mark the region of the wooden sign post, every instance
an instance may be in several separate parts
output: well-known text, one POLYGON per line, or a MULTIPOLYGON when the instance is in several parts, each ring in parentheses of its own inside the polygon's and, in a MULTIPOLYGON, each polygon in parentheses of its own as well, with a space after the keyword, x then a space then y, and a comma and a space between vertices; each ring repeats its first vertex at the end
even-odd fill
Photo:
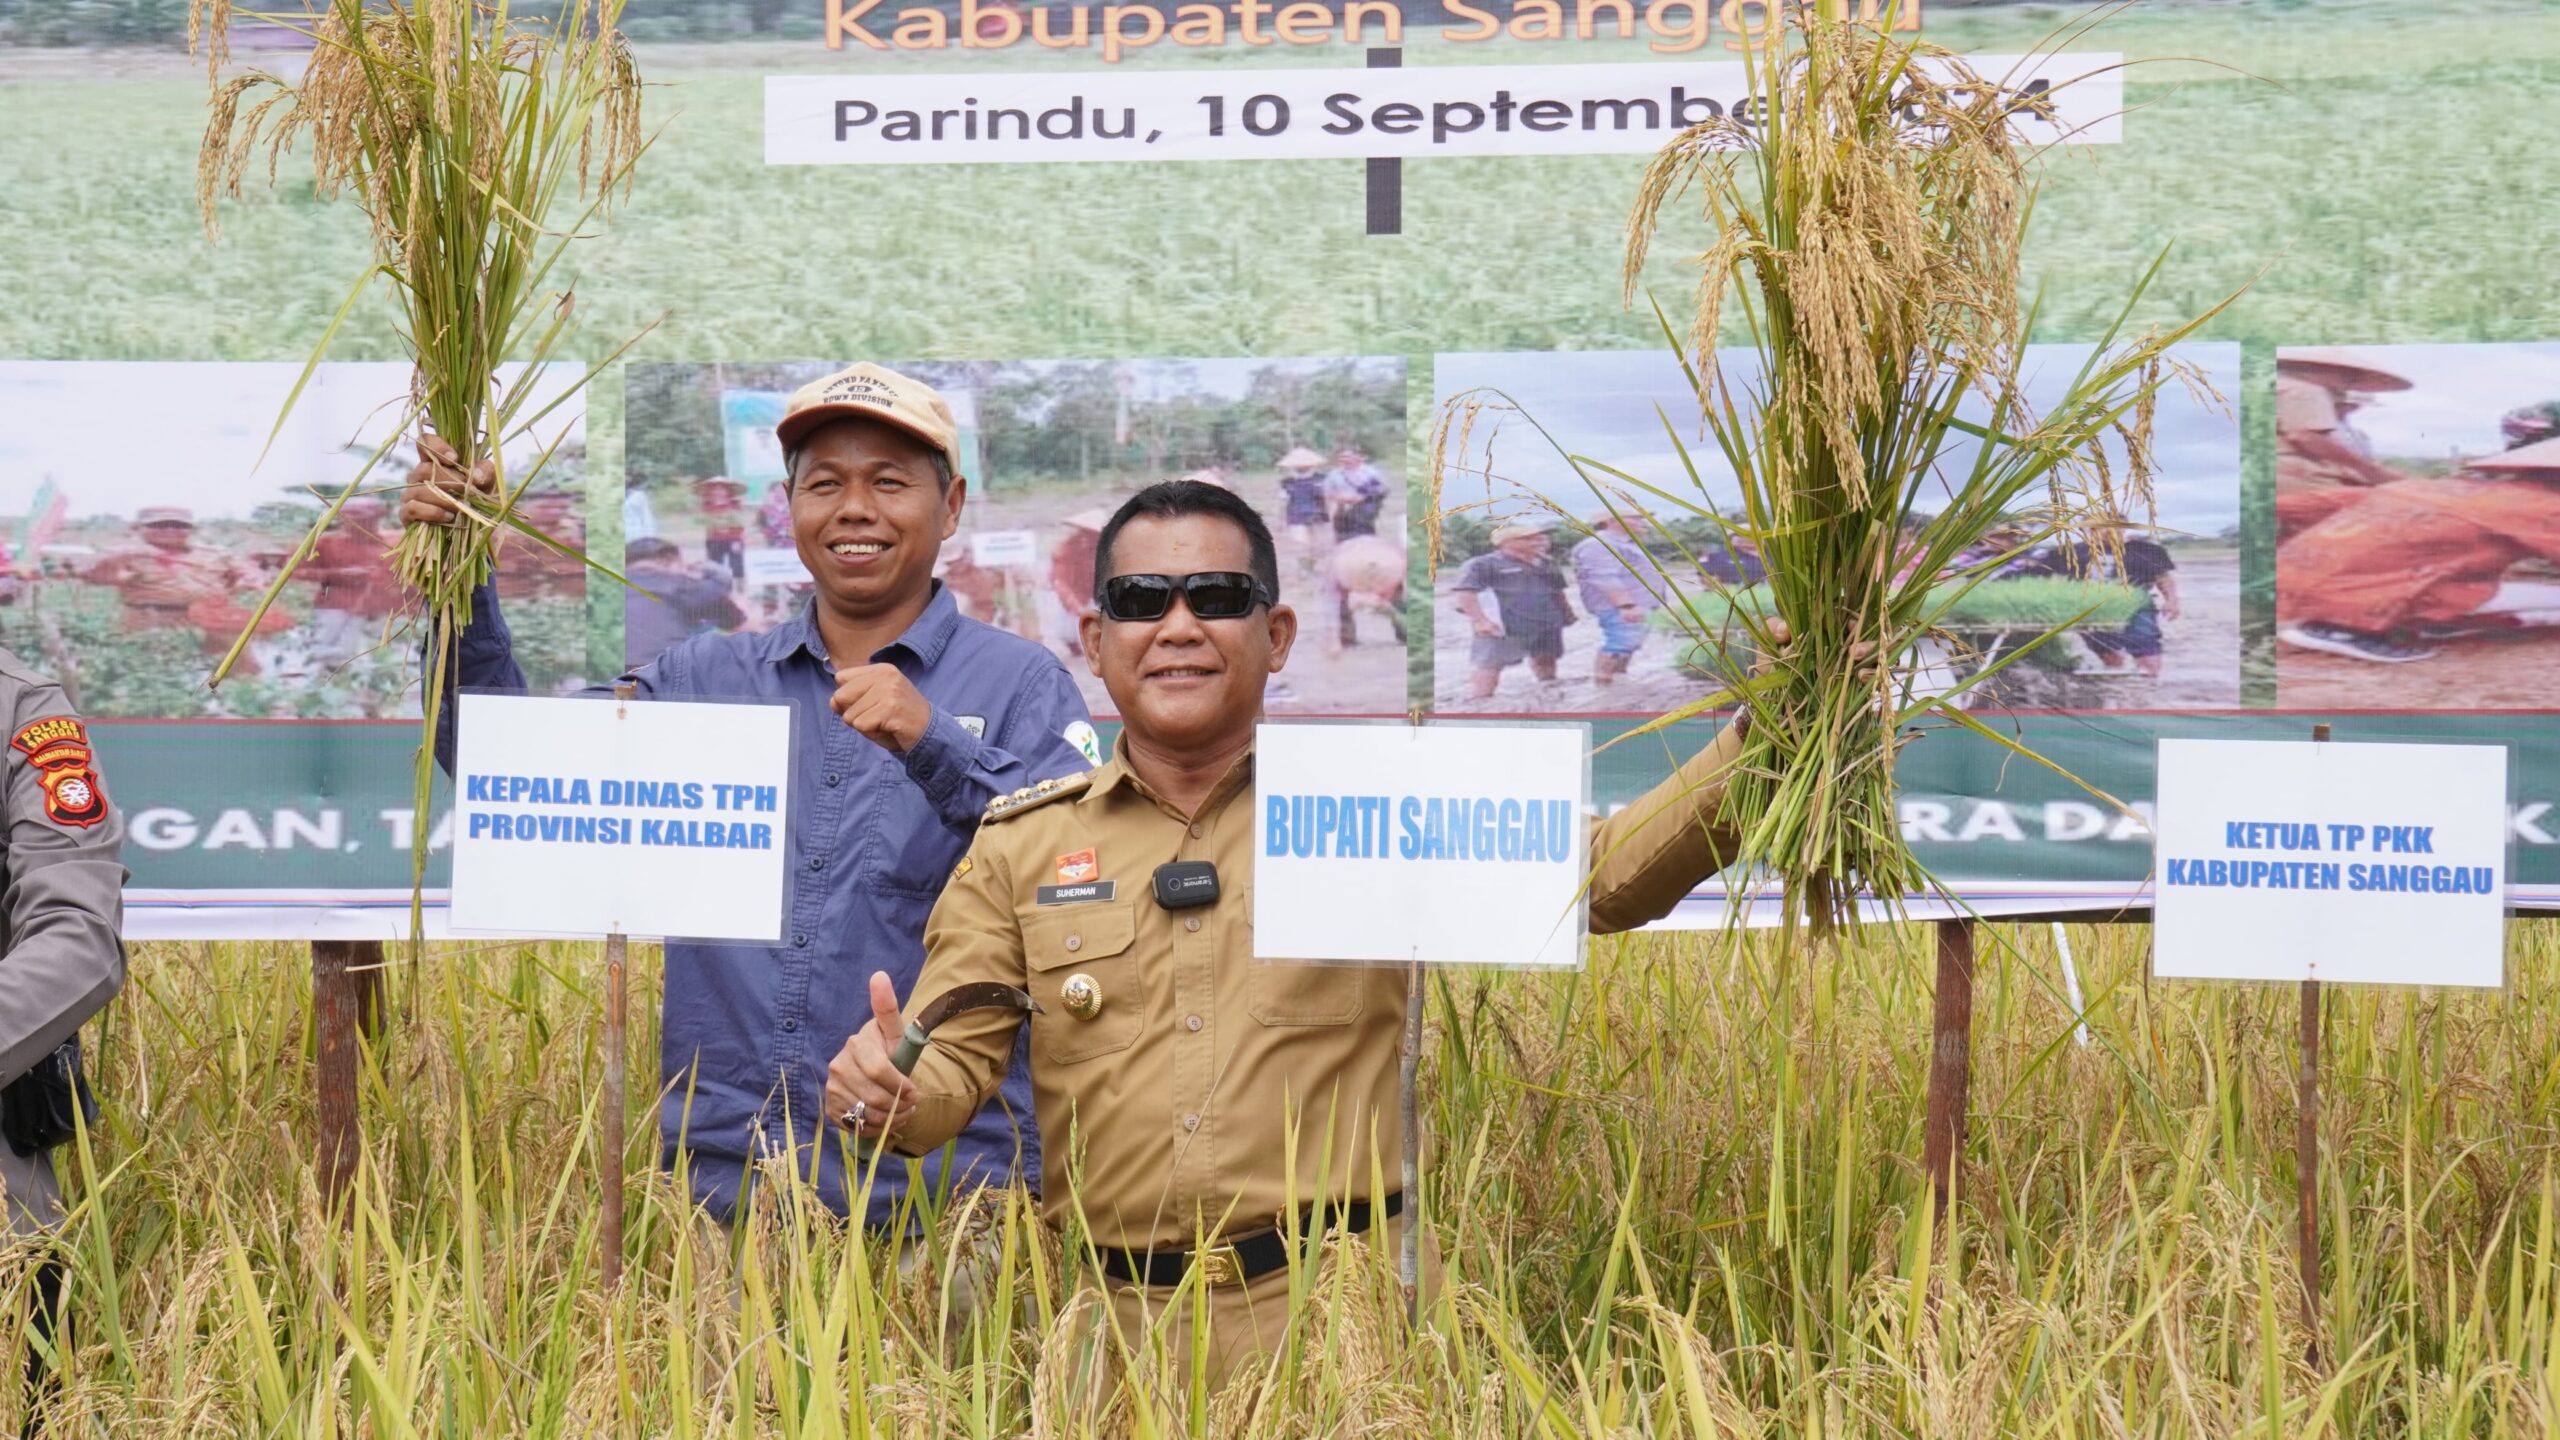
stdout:
MULTIPOLYGON (((2318 1075, 2321 1040, 2320 980, 2306 977, 2299 987, 2299 1049, 2297 1075, 2297 1264, 2302 1293, 2302 1320, 2310 1337, 2306 1360, 2316 1370, 2320 1364, 2320 1321, 2318 1299, 2321 1292, 2321 1265, 2317 1203, 2318 1151, 2318 1075)), ((2326 744, 2331 737, 2331 725, 2317 722, 2311 731, 2314 742, 2326 744)), ((2307 962, 2316 970, 2316 955, 2307 962)))
POLYGON ((1974 922, 1968 918, 1935 921, 1937 967, 1924 1128, 1924 1169, 1931 1187, 1933 1219, 1943 1222, 1962 1152, 1968 1100, 1975 942, 1974 922))
POLYGON ((464 693, 457 751, 451 925, 457 932, 602 936, 605 961, 600 1111, 597 1121, 599 1271, 607 1291, 619 1286, 624 1264, 628 1097, 628 945, 631 934, 775 944, 786 926, 792 710, 780 704, 636 701, 635 687, 624 684, 611 707, 592 700, 464 693))
POLYGON ((607 934, 605 942, 606 982, 600 1160, 602 1175, 601 1245, 604 1286, 609 1292, 619 1286, 623 1262, 625 1126, 627 1103, 627 995, 626 982, 627 936, 618 931, 607 934))
POLYGON ((2500 745, 2377 743, 2335 745, 2325 723, 2313 726, 2310 741, 2161 740, 2154 871, 2154 975, 2163 978, 2291 982, 2297 987, 2297 1268, 2308 1359, 2322 1363, 2319 1102, 2323 989, 2330 983, 2501 986, 2504 980, 2504 901, 2508 855, 2508 754, 2500 745))

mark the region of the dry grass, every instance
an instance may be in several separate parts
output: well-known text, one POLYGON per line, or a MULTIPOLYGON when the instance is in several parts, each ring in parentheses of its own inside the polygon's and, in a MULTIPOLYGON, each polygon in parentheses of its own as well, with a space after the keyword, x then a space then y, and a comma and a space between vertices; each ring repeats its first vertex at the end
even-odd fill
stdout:
MULTIPOLYGON (((1079 1384, 1075 1265, 1013 1195, 924 1215, 918 1242, 859 1241, 779 1187, 734 1236, 691 1218, 636 1144, 630 1279, 611 1302, 597 1294, 592 1160, 596 949, 543 946, 432 960, 374 1070, 365 1210, 344 1233, 324 1221, 308 1188, 304 957, 289 947, 145 947, 93 1047, 109 1104, 72 1225, 74 1348, 45 1435, 1170 1435, 2483 1436, 2543 1434, 2560 1410, 2560 1199, 2552 1180, 2560 930, 2522 924, 2512 993, 2332 992, 2325 1164, 2327 1369, 2307 1367, 2291 1260, 2290 988, 2144 984, 2141 929, 2079 931, 2094 1043, 2074 1045, 2040 929, 2015 953, 1988 947, 1980 982, 1973 1138, 1949 1229, 1930 1235, 1916 1167, 1930 967, 1921 932, 1862 932, 1845 955, 1711 936, 1642 937, 1601 947, 1584 978, 1445 974, 1432 985, 1430 1226, 1451 1275, 1416 1337, 1404 1334, 1387 1259, 1327 1270, 1274 1370, 1218 1397, 1143 1359, 1126 1390, 1079 1384)), ((0 1386, 0 1427, 18 1419, 15 1389, 0 1386)))

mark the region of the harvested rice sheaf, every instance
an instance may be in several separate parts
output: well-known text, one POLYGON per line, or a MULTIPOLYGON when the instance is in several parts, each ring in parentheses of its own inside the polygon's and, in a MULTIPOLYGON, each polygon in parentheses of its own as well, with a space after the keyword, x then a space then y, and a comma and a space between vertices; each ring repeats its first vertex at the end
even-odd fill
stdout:
MULTIPOLYGON (((392 556, 393 569, 415 593, 426 636, 425 733, 431 743, 456 642, 503 531, 564 551, 514 508, 569 430, 561 408, 602 365, 564 386, 544 376, 577 332, 566 250, 615 199, 626 198, 641 151, 640 80, 618 27, 622 0, 567 0, 546 15, 459 0, 319 0, 307 16, 278 17, 226 0, 192 0, 189 39, 206 56, 213 97, 199 158, 199 201, 211 234, 222 196, 240 197, 253 164, 272 182, 289 150, 307 148, 317 194, 350 197, 369 218, 375 253, 310 358, 318 366, 342 322, 377 279, 391 289, 414 364, 409 410, 394 434, 420 423, 452 447, 466 469, 485 460, 498 470, 494 495, 468 497, 461 523, 406 526, 392 556), (258 71, 224 79, 227 27, 235 14, 304 29, 314 45, 298 79, 258 71), (539 449, 536 460, 513 474, 507 469, 508 446, 539 449)), ((387 441, 296 548, 256 612, 262 618, 350 497, 365 488, 391 447, 387 441)), ((421 744, 415 780, 417 808, 429 809, 432 743, 421 744)), ((219 684, 256 628, 255 618, 211 678, 219 684)), ((422 881, 427 843, 422 825, 412 861, 422 881)), ((286 403, 288 412, 312 373, 308 367, 286 403)))
POLYGON ((1691 579, 1707 570, 1689 550, 1639 576, 1690 639, 1722 688, 1633 732, 1735 707, 1751 718, 1724 811, 1740 831, 1739 859, 1784 883, 1788 922, 1826 931, 1851 915, 1861 890, 1897 901, 1931 885, 1900 836, 1893 773, 1894 752, 1925 722, 1957 726, 2016 751, 2016 742, 1966 714, 1958 696, 2070 625, 2130 617, 2138 596, 2002 591, 2000 557, 2082 537, 2102 553, 2149 519, 2152 406, 2163 384, 2202 382, 2167 353, 2223 307, 2178 325, 2132 333, 2126 323, 2166 258, 2128 279, 2124 309, 2057 400, 2030 406, 2022 377, 2031 316, 2021 302, 2020 258, 2040 158, 2017 122, 2050 114, 2051 99, 1975 73, 1956 55, 1858 22, 1791 6, 1781 39, 1748 57, 1752 123, 1721 116, 1683 132, 1649 165, 1632 213, 1625 273, 1630 302, 1667 206, 1693 202, 1708 234, 1686 330, 1661 317, 1694 391, 1698 414, 1662 417, 1680 463, 1668 473, 1639 475, 1573 452, 1568 437, 1530 419, 1590 493, 1555 497, 1501 475, 1476 437, 1485 414, 1519 407, 1498 391, 1458 395, 1442 413, 1434 445, 1434 483, 1475 476, 1588 531, 1593 497, 1611 515, 1669 537, 1705 526, 1755 551, 1767 579, 1739 598, 1691 579), (2044 628, 1963 677, 1913 658, 1925 640, 1974 623, 2044 628), (1756 362, 1726 374, 1717 347, 1738 331, 1756 362), (1710 497, 1707 476, 1731 472, 1741 503, 1710 497), (1715 451, 1693 456, 1684 437, 1703 429, 1715 451))

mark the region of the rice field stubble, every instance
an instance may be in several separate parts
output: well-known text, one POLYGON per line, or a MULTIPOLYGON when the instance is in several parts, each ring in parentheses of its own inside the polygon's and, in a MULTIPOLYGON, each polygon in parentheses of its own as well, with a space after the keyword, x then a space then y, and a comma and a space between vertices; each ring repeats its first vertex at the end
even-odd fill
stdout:
MULTIPOLYGON (((687 1214, 676 1182, 655 1173, 647 1085, 634 1085, 630 1270, 619 1294, 599 1294, 595 1231, 598 947, 539 944, 441 953, 390 988, 409 997, 367 1075, 368 1151, 360 1211, 343 1231, 322 1217, 309 1180, 308 997, 298 948, 149 944, 91 1042, 107 1115, 75 1160, 69 1369, 44 1435, 1162 1435, 2495 1436, 2545 1433, 2560 1415, 2560 1198, 2551 1103, 2560 1079, 2560 925, 2517 926, 2510 993, 2332 991, 2325 1093, 2326 1372, 2307 1369, 2292 1262, 2292 988, 2144 983, 2145 929, 2078 929, 2093 1044, 2073 1044, 2042 926, 1998 929, 1977 981, 1975 1102, 1958 1203, 1933 1235, 1917 1163, 1931 968, 1924 930, 1861 932, 1834 956, 1700 934, 1601 943, 1585 977, 1435 974, 1425 1086, 1432 1138, 1426 1213, 1449 1278, 1406 1339, 1388 1256, 1301 1276, 1308 1298, 1279 1371, 1216 1398, 1141 1354, 1132 1393, 1095 1399, 1071 1383, 1077 1262, 1013 1194, 922 1202, 916 1242, 862 1240, 775 1184, 733 1237, 687 1214)), ((15 1316, 30 1253, 0 1263, 0 1305, 15 1316)), ((645 1079, 656 1036, 645 1001, 632 1040, 645 1079)), ((641 950, 634 985, 655 992, 656 952, 641 950)), ((0 1426, 20 1419, 16 1387, 0 1387, 0 1426)))

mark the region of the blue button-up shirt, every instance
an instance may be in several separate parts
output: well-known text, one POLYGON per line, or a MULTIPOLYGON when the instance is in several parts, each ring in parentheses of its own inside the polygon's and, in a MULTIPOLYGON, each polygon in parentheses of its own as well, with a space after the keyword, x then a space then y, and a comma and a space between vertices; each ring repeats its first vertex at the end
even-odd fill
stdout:
MULTIPOLYGON (((789 817, 790 930, 778 946, 668 943, 665 950, 661 1128, 666 1163, 686 1151, 695 1198, 724 1218, 732 1213, 751 1162, 787 1154, 804 1177, 815 1147, 820 1194, 841 1213, 848 1203, 842 1148, 821 1112, 825 1070, 848 1036, 870 1019, 869 975, 885 970, 912 1007, 927 916, 992 798, 1038 781, 1091 768, 1078 740, 1092 744, 1088 710, 1062 664, 1042 646, 964 617, 940 585, 924 612, 898 640, 867 658, 896 665, 933 707, 923 740, 901 756, 874 744, 831 713, 834 675, 810 610, 765 634, 704 634, 677 644, 626 677, 643 694, 792 704, 794 789, 789 817)), ((999 1098, 971 1121, 950 1153, 953 1176, 974 1183, 1038 1182, 1040 1153, 1021 1042, 999 1098)), ((484 585, 457 650, 459 687, 522 691, 525 684, 493 592, 484 585)), ((906 1182, 902 1166, 882 1164, 866 1219, 882 1225, 906 1182)), ((438 753, 450 769, 456 708, 448 700, 441 719, 438 753)), ((945 1167, 941 1155, 925 1164, 926 1184, 939 1187, 945 1167)))

